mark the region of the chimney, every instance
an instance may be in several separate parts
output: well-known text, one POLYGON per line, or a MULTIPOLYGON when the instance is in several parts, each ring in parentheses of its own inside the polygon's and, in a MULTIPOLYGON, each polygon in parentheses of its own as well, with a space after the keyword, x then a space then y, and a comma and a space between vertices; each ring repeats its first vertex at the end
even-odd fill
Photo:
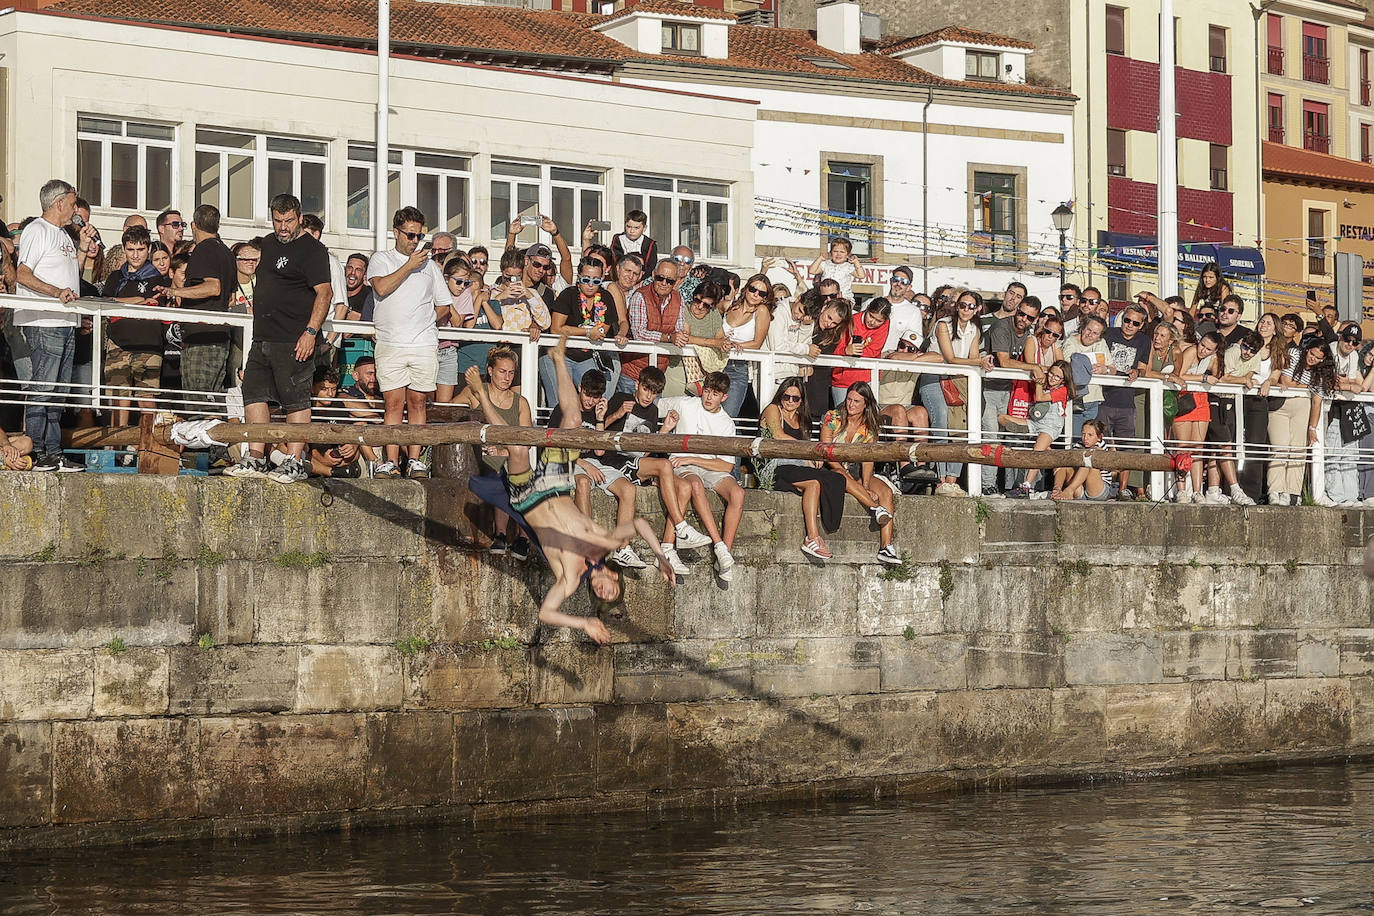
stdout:
POLYGON ((817 42, 826 49, 839 54, 860 54, 861 47, 862 12, 859 3, 854 0, 825 0, 817 5, 817 25, 816 30, 817 42))

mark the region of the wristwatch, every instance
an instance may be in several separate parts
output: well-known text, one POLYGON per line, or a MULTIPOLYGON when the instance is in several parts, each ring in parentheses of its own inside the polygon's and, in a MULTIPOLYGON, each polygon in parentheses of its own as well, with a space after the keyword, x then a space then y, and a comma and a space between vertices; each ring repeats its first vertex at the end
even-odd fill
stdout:
POLYGON ((318 329, 308 326, 304 329, 304 333, 309 334, 312 336, 317 336, 319 332, 318 329))

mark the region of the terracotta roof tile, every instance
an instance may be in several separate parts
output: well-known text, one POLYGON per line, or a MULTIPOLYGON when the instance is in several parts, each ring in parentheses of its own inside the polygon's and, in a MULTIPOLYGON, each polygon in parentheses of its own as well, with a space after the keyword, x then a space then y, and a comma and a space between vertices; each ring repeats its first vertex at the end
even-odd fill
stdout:
POLYGON ((1035 49, 1033 44, 1007 36, 974 30, 952 25, 922 35, 883 43, 879 46, 882 53, 892 54, 943 41, 957 43, 976 44, 1030 50, 1035 49))
MULTIPOLYGON (((609 69, 631 61, 669 61, 691 66, 850 79, 1068 98, 1062 90, 1007 83, 973 85, 947 80, 882 53, 837 54, 822 48, 806 30, 734 25, 729 28, 729 56, 725 59, 668 55, 643 55, 591 27, 608 20, 605 16, 408 0, 392 0, 392 44, 465 53, 496 53, 538 58, 602 62, 609 69), (832 60, 844 66, 822 66, 812 59, 832 60)), ((365 46, 375 44, 376 0, 62 0, 44 12, 238 32, 336 41, 365 46)), ((648 0, 637 8, 671 6, 677 13, 677 0, 648 0)))
POLYGON ((1293 178, 1323 181, 1374 188, 1374 165, 1346 159, 1342 157, 1325 154, 1265 141, 1262 147, 1263 171, 1268 174, 1293 178))
POLYGON ((695 4, 687 0, 643 0, 632 7, 628 7, 605 18, 605 21, 617 20, 638 12, 668 15, 677 17, 722 20, 734 23, 738 19, 735 14, 695 4))

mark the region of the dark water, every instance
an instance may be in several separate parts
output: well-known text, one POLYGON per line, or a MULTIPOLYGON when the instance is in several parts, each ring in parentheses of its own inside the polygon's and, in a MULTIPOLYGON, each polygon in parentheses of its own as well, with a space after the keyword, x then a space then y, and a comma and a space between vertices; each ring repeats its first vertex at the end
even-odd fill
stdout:
POLYGON ((1248 913, 1290 908, 1321 914, 1374 912, 1374 766, 1292 768, 1278 773, 875 803, 837 803, 814 808, 750 808, 680 817, 597 816, 466 833, 432 828, 263 840, 208 842, 21 855, 0 859, 0 914, 322 913, 984 913, 1059 914, 1248 913))

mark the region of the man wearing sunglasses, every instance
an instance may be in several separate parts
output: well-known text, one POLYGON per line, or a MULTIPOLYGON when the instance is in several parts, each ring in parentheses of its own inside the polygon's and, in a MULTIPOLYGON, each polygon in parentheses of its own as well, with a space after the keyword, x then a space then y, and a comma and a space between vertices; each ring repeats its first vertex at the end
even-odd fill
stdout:
POLYGON ((159 239, 167 248, 169 252, 174 252, 176 244, 183 240, 186 224, 178 210, 168 209, 161 212, 156 219, 156 226, 159 239))
MULTIPOLYGON (((438 373, 438 322, 447 319, 454 300, 441 270, 421 242, 424 237, 425 214, 413 207, 402 207, 393 216, 394 249, 378 252, 370 259, 367 276, 373 288, 377 378, 384 402, 384 422, 389 425, 400 424, 403 419, 413 427, 426 424, 426 400, 436 390, 438 373)), ((399 478, 400 446, 386 445, 385 460, 374 469, 375 478, 399 478)), ((407 446, 406 477, 429 478, 429 468, 421 458, 421 445, 407 446)))
MULTIPOLYGON (((671 257, 660 260, 650 275, 650 279, 629 295, 626 305, 631 339, 644 341, 670 342, 676 333, 686 330, 686 313, 681 296, 676 287, 681 276, 686 273, 686 269, 680 268, 676 257, 680 249, 674 249, 671 257)), ((650 364, 647 355, 623 359, 617 391, 633 395, 641 370, 650 364)), ((665 357, 656 357, 654 364, 661 370, 667 370, 669 360, 665 357)))
MULTIPOLYGON (((628 339, 625 335, 627 320, 606 286, 610 281, 604 274, 601 260, 594 258, 585 258, 578 264, 575 276, 576 283, 558 295, 550 312, 551 322, 549 333, 584 338, 596 344, 611 338, 623 345, 628 339)), ((540 378, 546 404, 551 410, 559 404, 556 369, 550 356, 546 354, 540 358, 540 378)), ((575 383, 580 385, 584 373, 597 366, 595 355, 588 349, 567 349, 568 369, 575 383)))
MULTIPOLYGON (((1039 314, 1035 306, 1016 297, 1017 309, 1011 315, 994 321, 987 336, 987 352, 992 355, 995 367, 1029 371, 1036 380, 1043 382, 1045 371, 1039 364, 1023 361, 1024 351, 1039 314)), ((1012 380, 985 378, 984 383, 984 404, 982 423, 986 441, 997 442, 1000 436, 999 415, 1008 414, 1012 387, 1012 380)), ((983 494, 987 496, 998 495, 997 480, 998 467, 990 464, 982 467, 983 494)), ((1017 472, 1007 469, 1006 489, 1012 489, 1017 483, 1017 472)))
MULTIPOLYGON (((1107 364, 1115 375, 1125 377, 1133 383, 1142 370, 1148 368, 1152 340, 1143 330, 1149 315, 1143 306, 1133 303, 1122 312, 1120 326, 1107 329, 1103 337, 1108 349, 1107 364)), ((1104 399, 1097 417, 1107 425, 1109 438, 1122 445, 1133 439, 1142 438, 1146 411, 1142 408, 1145 392, 1129 387, 1113 386, 1104 388, 1104 399)), ((1126 494, 1144 488, 1144 476, 1138 471, 1123 476, 1121 493, 1126 494)))

